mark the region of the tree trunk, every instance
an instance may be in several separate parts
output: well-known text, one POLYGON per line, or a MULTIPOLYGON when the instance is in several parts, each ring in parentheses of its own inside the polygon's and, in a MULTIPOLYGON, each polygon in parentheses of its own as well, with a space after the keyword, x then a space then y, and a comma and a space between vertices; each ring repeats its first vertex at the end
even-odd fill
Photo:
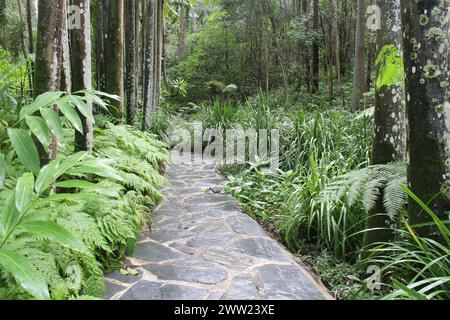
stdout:
POLYGON ((33 25, 33 10, 31 2, 31 0, 27 0, 27 9, 26 7, 27 13, 27 25, 28 31, 29 49, 29 53, 32 54, 33 54, 35 50, 34 47, 33 25))
POLYGON ((342 84, 341 69, 341 61, 340 57, 341 53, 341 48, 340 33, 338 19, 339 21, 338 14, 339 14, 337 0, 332 0, 332 4, 334 12, 333 21, 333 27, 335 35, 335 50, 336 70, 338 90, 338 95, 340 99, 341 97, 342 103, 344 103, 344 96, 342 84))
MULTIPOLYGON (((65 28, 67 27, 66 18, 66 0, 40 0, 38 11, 38 31, 36 51, 34 87, 34 96, 36 97, 41 94, 50 91, 57 91, 61 89, 64 59, 64 48, 66 40, 64 38, 67 34, 65 28)), ((47 154, 42 146, 38 143, 41 162, 43 164, 56 157, 57 147, 57 142, 54 135, 51 140, 51 145, 47 154)))
POLYGON ((144 19, 144 30, 145 34, 144 49, 145 60, 144 71, 144 104, 143 102, 144 109, 143 116, 144 114, 143 129, 145 130, 151 126, 152 116, 154 109, 154 77, 155 43, 155 5, 157 0, 146 0, 146 11, 144 19))
MULTIPOLYGON (((378 0, 377 4, 383 13, 384 17, 381 21, 381 28, 377 34, 376 52, 377 56, 376 65, 377 70, 375 100, 375 138, 373 152, 372 164, 376 165, 405 160, 406 156, 406 117, 404 103, 404 73, 402 53, 402 41, 400 0, 378 0), (397 76, 392 78, 388 82, 384 81, 388 69, 397 76)), ((364 241, 366 246, 378 242, 386 242, 392 239, 393 234, 392 230, 398 217, 390 217, 386 216, 383 200, 384 190, 380 190, 380 195, 374 210, 369 213, 365 229, 378 229, 366 233, 364 241)))
MULTIPOLYGON (((90 8, 90 0, 72 0, 72 5, 75 5, 81 8, 81 15, 80 19, 81 27, 80 29, 74 29, 70 30, 71 57, 72 75, 72 87, 73 91, 76 91, 84 89, 92 89, 92 64, 91 41, 90 8)), ((83 134, 75 130, 75 150, 92 152, 93 144, 93 125, 89 120, 78 111, 83 127, 83 134)), ((88 108, 92 108, 92 103, 88 103, 88 108)))
POLYGON ((358 110, 362 95, 366 92, 365 63, 365 55, 366 51, 365 46, 365 11, 365 0, 357 0, 358 2, 357 25, 356 30, 355 53, 354 75, 353 84, 353 88, 352 107, 353 111, 358 110))
POLYGON ((155 86, 154 105, 157 109, 159 106, 161 91, 162 67, 163 52, 164 30, 164 19, 163 21, 164 16, 163 14, 164 0, 157 0, 156 22, 157 30, 155 39, 156 41, 155 49, 156 47, 155 54, 155 86))
MULTIPOLYGON (((405 59, 408 130, 408 183, 413 192, 433 210, 441 218, 447 221, 450 208, 450 202, 443 197, 441 189, 450 179, 450 111, 448 78, 449 64, 449 41, 448 37, 449 23, 447 17, 448 1, 436 0, 419 0, 413 1, 401 0, 404 37, 404 55, 405 59)), ((426 223, 432 221, 431 217, 425 213, 417 203, 411 199, 408 208, 411 225, 426 223)), ((436 228, 428 227, 423 227, 415 229, 419 234, 425 236, 432 236, 436 228)))
POLYGON ((110 94, 114 94, 120 97, 120 101, 111 101, 112 107, 110 110, 111 112, 118 122, 122 122, 124 115, 124 14, 124 0, 107 0, 107 14, 108 18, 104 44, 105 70, 105 91, 110 94))
POLYGON ((187 54, 187 39, 186 41, 187 33, 187 11, 186 6, 182 4, 181 6, 180 4, 179 15, 179 20, 178 41, 178 60, 180 61, 184 60, 187 54))
POLYGON ((137 52, 136 47, 137 43, 136 38, 136 0, 125 0, 126 4, 125 17, 125 26, 126 48, 126 74, 125 87, 126 95, 126 114, 127 124, 131 125, 134 123, 136 112, 136 90, 137 92, 136 84, 137 84, 136 80, 137 68, 136 69, 137 59, 136 54, 137 52))
POLYGON ((106 78, 105 80, 106 73, 105 50, 105 44, 107 32, 108 18, 107 12, 106 1, 96 0, 96 26, 96 66, 97 90, 104 92, 106 91, 106 78))
MULTIPOLYGON (((317 92, 319 89, 319 70, 320 72, 319 63, 319 45, 318 40, 315 40, 313 44, 313 63, 312 61, 313 67, 312 79, 313 85, 313 92, 317 92)), ((313 28, 316 33, 320 32, 319 31, 319 0, 313 0, 313 28)))

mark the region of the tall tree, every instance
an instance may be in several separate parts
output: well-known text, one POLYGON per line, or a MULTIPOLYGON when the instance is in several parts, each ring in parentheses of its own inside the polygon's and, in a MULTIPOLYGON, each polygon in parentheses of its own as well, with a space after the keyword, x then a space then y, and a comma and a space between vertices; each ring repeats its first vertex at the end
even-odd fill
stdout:
POLYGON ((365 0, 357 0, 357 21, 355 43, 355 53, 354 74, 353 85, 352 108, 354 111, 358 110, 362 95, 366 92, 365 62, 366 47, 365 43, 366 39, 365 24, 365 17, 366 9, 365 0))
POLYGON ((126 103, 126 114, 127 124, 133 124, 136 115, 137 93, 137 51, 136 47, 138 42, 136 40, 137 13, 136 8, 136 0, 125 0, 125 20, 126 56, 126 77, 125 81, 126 103))
MULTIPOLYGON (((75 91, 85 89, 92 89, 92 62, 91 43, 90 0, 72 0, 71 2, 73 6, 80 8, 80 28, 72 28, 70 31, 70 39, 72 75, 72 89, 75 91)), ((76 131, 75 134, 75 149, 91 152, 93 145, 93 123, 79 112, 78 111, 83 127, 83 133, 76 131)), ((89 103, 87 107, 92 108, 92 103, 89 103)))
MULTIPOLYGON (((450 209, 450 202, 444 198, 440 190, 450 179, 450 107, 448 73, 450 68, 449 61, 449 43, 448 32, 449 28, 448 13, 448 1, 440 0, 401 0, 403 30, 404 34, 404 57, 405 61, 408 129, 408 183, 413 192, 443 219, 448 219, 448 213, 450 209)), ((431 218, 423 211, 415 201, 411 200, 408 207, 409 213, 409 220, 412 225, 429 222, 431 218)), ((430 235, 431 227, 416 228, 418 233, 422 235, 430 235)))
MULTIPOLYGON (((36 97, 44 92, 61 90, 64 82, 63 78, 65 59, 65 54, 64 50, 67 36, 66 0, 40 0, 38 10, 38 32, 36 48, 34 87, 34 96, 36 97)), ((39 150, 42 164, 56 157, 57 149, 57 141, 54 135, 52 137, 48 155, 42 147, 39 150)), ((55 108, 55 112, 59 111, 55 108)))
POLYGON ((32 54, 33 54, 35 50, 34 47, 33 25, 33 11, 32 2, 31 0, 27 0, 26 8, 27 14, 27 25, 28 33, 29 49, 29 53, 32 54))
MULTIPOLYGON (((319 70, 320 72, 319 65, 319 43, 318 39, 315 39, 313 45, 313 55, 312 70, 313 68, 312 76, 313 92, 317 92, 319 89, 319 70)), ((319 31, 319 0, 313 0, 313 28, 316 33, 316 35, 319 31)))
POLYGON ((152 115, 154 110, 154 63, 155 55, 154 57, 155 49, 155 5, 157 0, 146 0, 145 6, 144 27, 144 57, 145 55, 144 64, 144 86, 143 119, 143 129, 146 129, 150 127, 152 119, 152 115))
POLYGON ((179 6, 179 19, 178 40, 178 57, 179 61, 183 61, 187 54, 187 10, 188 10, 186 5, 182 1, 179 6))
MULTIPOLYGON (((401 23, 400 0, 378 0, 377 4, 383 15, 380 28, 377 33, 377 43, 376 47, 377 57, 376 61, 377 73, 375 87, 375 137, 373 147, 372 165, 385 164, 396 161, 402 161, 406 159, 406 118, 404 102, 404 70, 402 52, 402 36, 401 23)), ((380 195, 375 208, 369 214, 366 225, 366 230, 373 230, 365 234, 365 245, 391 240, 392 230, 393 223, 397 217, 387 217, 383 201, 384 190, 380 190, 380 195)))
POLYGON ((107 1, 96 0, 95 15, 95 38, 96 42, 95 46, 96 52, 96 77, 97 89, 100 91, 106 91, 106 78, 105 80, 106 72, 105 43, 107 35, 108 16, 107 13, 107 1))
POLYGON ((163 54, 164 28, 164 16, 163 12, 164 4, 164 0, 156 0, 155 17, 155 43, 154 50, 155 48, 154 59, 154 99, 153 104, 156 109, 159 105, 161 89, 162 65, 163 54))
POLYGON ((112 101, 112 107, 111 112, 119 122, 123 122, 124 112, 124 52, 124 0, 106 0, 106 6, 107 18, 105 34, 104 35, 104 60, 105 66, 104 75, 105 85, 105 91, 111 94, 115 94, 121 98, 120 101, 112 101))

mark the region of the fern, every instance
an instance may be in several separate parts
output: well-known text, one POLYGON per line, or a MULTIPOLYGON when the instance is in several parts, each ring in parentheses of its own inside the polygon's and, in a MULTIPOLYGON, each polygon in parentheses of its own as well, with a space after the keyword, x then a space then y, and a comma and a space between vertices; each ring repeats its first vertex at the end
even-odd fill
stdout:
POLYGON ((345 174, 334 179, 319 195, 319 201, 336 203, 340 201, 346 203, 349 207, 353 207, 357 205, 362 205, 367 212, 373 209, 377 200, 380 195, 380 190, 384 189, 383 198, 384 203, 387 214, 391 217, 397 216, 404 209, 407 199, 407 194, 399 187, 403 184, 406 184, 406 168, 405 164, 400 162, 383 165, 379 165, 371 166, 345 174))

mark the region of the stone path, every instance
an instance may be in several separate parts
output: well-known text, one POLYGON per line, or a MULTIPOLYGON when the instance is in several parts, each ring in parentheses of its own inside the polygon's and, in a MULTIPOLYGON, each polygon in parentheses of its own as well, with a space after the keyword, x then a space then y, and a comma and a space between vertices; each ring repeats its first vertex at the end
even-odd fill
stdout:
MULTIPOLYGON (((216 171, 214 161, 203 161, 203 165, 197 156, 195 164, 172 164, 168 171, 168 177, 172 183, 171 187, 165 190, 166 200, 154 213, 154 224, 152 232, 144 231, 134 256, 126 259, 126 265, 139 272, 138 276, 124 275, 118 272, 108 274, 106 280, 107 288, 106 299, 121 300, 321 300, 331 298, 326 290, 313 279, 288 251, 274 240, 252 219, 244 213, 232 196, 221 193, 223 181, 216 171)), ((172 155, 173 160, 179 160, 178 156, 172 155)))

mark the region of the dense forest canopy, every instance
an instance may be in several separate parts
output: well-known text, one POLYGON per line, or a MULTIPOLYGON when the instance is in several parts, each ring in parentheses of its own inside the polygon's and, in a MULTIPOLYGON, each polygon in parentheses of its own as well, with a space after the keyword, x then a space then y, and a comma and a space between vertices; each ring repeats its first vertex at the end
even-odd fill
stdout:
POLYGON ((200 136, 200 142, 182 149, 208 154, 218 159, 218 171, 229 179, 223 191, 234 196, 247 213, 312 268, 336 299, 450 299, 449 229, 450 199, 450 24, 447 0, 0 0, 0 299, 92 299, 105 297, 104 274, 118 270, 124 275, 138 276, 140 270, 124 265, 124 258, 133 254, 145 226, 152 232, 152 212, 166 196, 161 188, 169 184, 165 176, 170 160, 170 151, 183 139, 200 136), (233 129, 243 133, 243 151, 257 148, 271 151, 271 159, 247 155, 231 163, 219 157, 233 129))

